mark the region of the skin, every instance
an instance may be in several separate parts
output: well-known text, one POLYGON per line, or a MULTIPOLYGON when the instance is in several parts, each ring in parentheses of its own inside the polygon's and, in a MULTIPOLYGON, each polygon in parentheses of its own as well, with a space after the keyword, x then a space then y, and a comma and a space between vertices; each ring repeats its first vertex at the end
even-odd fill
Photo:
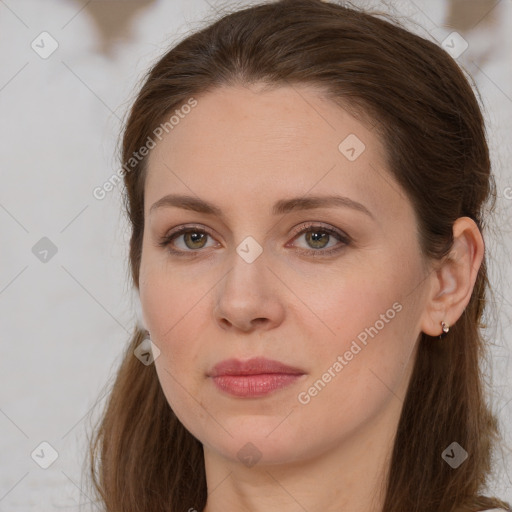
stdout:
POLYGON ((310 86, 279 87, 269 91, 255 85, 220 88, 196 98, 199 104, 150 152, 145 193, 145 225, 139 287, 144 318, 152 339, 161 352, 154 364, 166 398, 183 425, 203 443, 209 496, 205 511, 285 511, 308 510, 364 512, 381 510, 390 453, 421 332, 434 336, 441 335, 441 321, 453 325, 469 301, 485 246, 474 221, 464 216, 454 224, 454 250, 441 262, 427 262, 420 252, 413 205, 385 168, 384 148, 375 132, 310 86), (259 355, 300 368, 305 374, 290 386, 260 398, 236 398, 218 391, 207 374, 216 363, 232 357, 244 360, 259 355), (306 391, 348 350, 359 334, 382 318, 395 302, 402 307, 351 359, 306 405, 298 400, 299 393, 306 391), (335 193, 363 204, 374 217, 347 207, 322 207, 274 216, 270 209, 277 200, 335 193), (214 203, 223 212, 223 217, 170 206, 149 210, 155 202, 170 193, 185 194, 214 203), (158 244, 172 228, 192 224, 209 233, 202 242, 179 235, 167 248, 158 244), (365 144, 365 150, 352 162, 337 147, 351 133, 365 144), (250 235, 264 251, 250 264, 235 249, 250 235), (343 232, 352 239, 347 245, 332 234, 315 243, 310 235, 327 227, 343 232), (249 452, 256 464, 246 464, 236 454, 250 441, 249 452), (320 254, 337 245, 341 250, 325 257, 320 254), (303 232, 301 224, 322 225, 303 232), (170 247, 187 254, 178 257, 169 252, 170 247))

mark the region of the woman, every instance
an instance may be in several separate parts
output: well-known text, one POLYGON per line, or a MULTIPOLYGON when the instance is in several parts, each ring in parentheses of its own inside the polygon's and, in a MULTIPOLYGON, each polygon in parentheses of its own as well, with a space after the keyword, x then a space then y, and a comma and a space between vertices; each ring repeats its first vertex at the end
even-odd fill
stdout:
POLYGON ((510 510, 508 503, 482 495, 498 433, 497 420, 488 407, 479 363, 484 346, 480 325, 488 286, 483 230, 493 186, 483 120, 473 91, 454 60, 436 45, 374 15, 318 0, 286 0, 242 9, 189 36, 162 57, 151 70, 131 110, 122 141, 127 213, 133 227, 130 248, 131 274, 141 302, 144 326, 136 328, 91 447, 91 469, 94 484, 106 511, 270 511, 307 510, 408 512, 510 510))

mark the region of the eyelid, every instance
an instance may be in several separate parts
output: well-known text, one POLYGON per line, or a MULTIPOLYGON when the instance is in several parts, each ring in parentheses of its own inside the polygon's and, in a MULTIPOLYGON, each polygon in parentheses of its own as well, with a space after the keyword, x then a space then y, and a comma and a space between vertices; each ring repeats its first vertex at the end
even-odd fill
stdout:
POLYGON ((202 225, 196 224, 183 224, 185 225, 180 225, 173 228, 166 233, 163 238, 169 238, 175 235, 179 234, 183 234, 184 232, 197 230, 197 232, 203 232, 211 236, 211 230, 206 228, 202 225))
POLYGON ((308 230, 311 230, 315 228, 319 230, 325 230, 327 233, 336 235, 343 241, 347 243, 351 241, 351 238, 345 233, 339 229, 327 224, 320 222, 308 221, 310 222, 304 222, 295 227, 293 230, 295 233, 293 236, 294 239, 308 230))

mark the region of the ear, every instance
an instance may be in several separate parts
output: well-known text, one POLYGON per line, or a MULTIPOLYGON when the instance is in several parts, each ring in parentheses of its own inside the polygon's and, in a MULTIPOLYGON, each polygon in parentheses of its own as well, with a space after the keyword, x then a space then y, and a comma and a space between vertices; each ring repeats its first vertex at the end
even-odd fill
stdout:
POLYGON ((421 330, 426 334, 432 336, 439 336, 442 332, 441 322, 445 322, 449 326, 453 325, 460 317, 470 300, 479 269, 484 255, 484 242, 481 234, 475 222, 470 217, 459 217, 453 225, 453 235, 454 239, 451 251, 436 266, 430 277, 431 283, 430 291, 426 301, 426 306, 421 319, 421 330))
POLYGON ((146 323, 144 319, 144 315, 143 313, 142 306, 138 289, 134 287, 132 291, 132 300, 134 312, 135 313, 136 325, 142 330, 147 330, 146 323))

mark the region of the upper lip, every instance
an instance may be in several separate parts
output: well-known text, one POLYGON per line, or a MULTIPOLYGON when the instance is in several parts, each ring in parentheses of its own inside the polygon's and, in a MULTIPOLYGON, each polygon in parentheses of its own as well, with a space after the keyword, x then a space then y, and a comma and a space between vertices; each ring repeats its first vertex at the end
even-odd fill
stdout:
POLYGON ((215 365, 208 375, 211 377, 215 377, 223 375, 245 375, 268 374, 294 374, 299 375, 305 373, 301 370, 275 360, 272 360, 261 357, 256 357, 245 361, 234 359, 225 360, 215 365))

